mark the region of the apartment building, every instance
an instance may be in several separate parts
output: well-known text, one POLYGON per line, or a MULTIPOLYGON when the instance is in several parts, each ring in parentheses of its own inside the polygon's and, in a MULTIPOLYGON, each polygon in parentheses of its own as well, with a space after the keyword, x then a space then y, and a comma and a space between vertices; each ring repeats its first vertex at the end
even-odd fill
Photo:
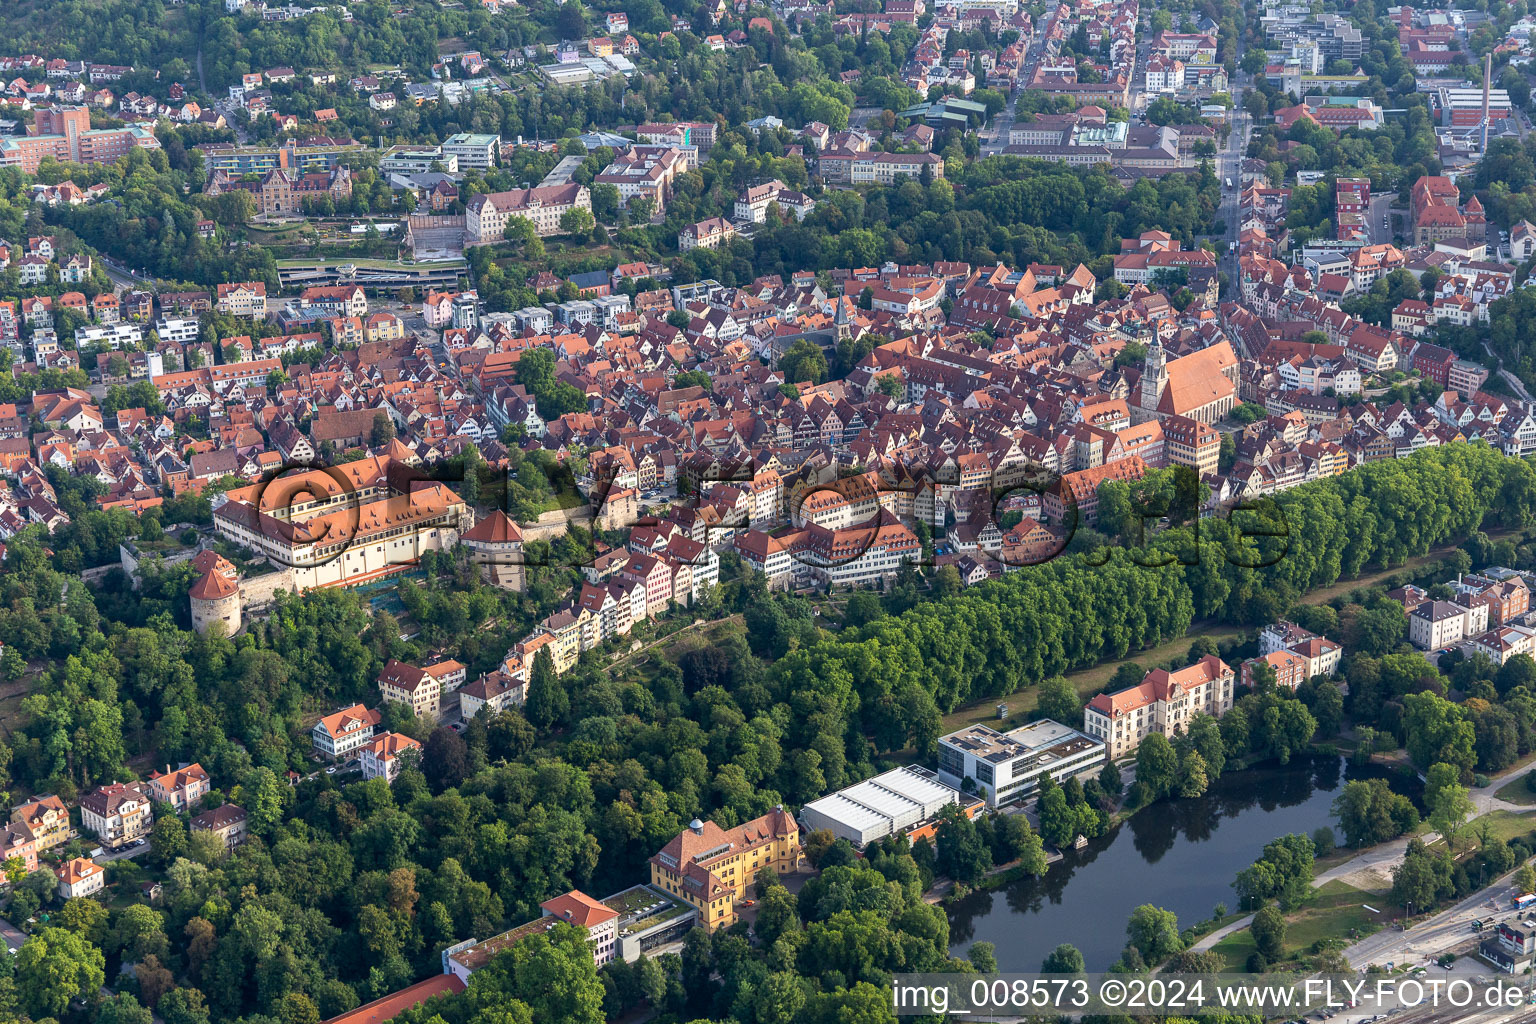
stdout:
POLYGON ((813 525, 807 527, 801 558, 808 564, 811 577, 828 586, 856 586, 890 578, 898 571, 903 561, 915 561, 921 556, 922 543, 909 528, 887 512, 882 512, 878 520, 870 524, 834 529, 813 525))
POLYGON ((1090 524, 1096 521, 1098 505, 1098 488, 1104 481, 1111 480, 1129 482, 1139 480, 1145 476, 1148 467, 1140 456, 1132 455, 1094 468, 1075 471, 1063 475, 1047 490, 1043 498, 1043 510, 1052 523, 1062 525, 1074 511, 1079 521, 1090 524))
POLYGON ((857 154, 853 157, 850 169, 851 184, 870 184, 891 185, 908 178, 918 179, 926 169, 932 178, 944 178, 944 160, 934 153, 903 154, 870 152, 857 154))
POLYGON ((1485 605, 1488 609, 1488 621, 1491 626, 1502 626, 1523 615, 1530 610, 1530 589, 1523 577, 1516 575, 1505 576, 1498 578, 1476 574, 1458 577, 1452 587, 1461 603, 1467 606, 1485 605))
POLYGON ((802 529, 770 534, 762 530, 752 529, 738 534, 733 540, 733 547, 745 564, 763 576, 769 589, 787 590, 799 580, 809 575, 810 567, 799 555, 803 547, 807 531, 802 529))
POLYGON ((13 809, 10 816, 11 824, 25 828, 34 839, 37 852, 42 853, 66 843, 71 837, 69 809, 58 795, 46 794, 21 803, 13 809))
POLYGON ((190 824, 192 833, 210 833, 222 843, 226 852, 231 852, 246 839, 247 831, 247 814, 243 809, 235 805, 227 803, 219 807, 204 812, 192 818, 190 824))
POLYGON ((1266 627, 1259 634, 1259 655, 1267 655, 1278 652, 1288 652, 1304 659, 1305 679, 1318 675, 1329 676, 1336 674, 1343 654, 1343 647, 1339 643, 1305 629, 1289 621, 1282 620, 1266 627))
POLYGON ((343 759, 365 746, 371 741, 376 727, 380 722, 382 717, 378 711, 357 704, 338 711, 321 719, 312 729, 312 743, 317 752, 330 759, 343 759))
POLYGON ((36 840, 25 826, 18 823, 10 822, 0 825, 0 860, 8 861, 12 858, 20 859, 26 871, 30 872, 39 869, 36 840))
POLYGON ((410 707, 418 718, 435 721, 440 709, 442 687, 439 681, 424 669, 391 659, 386 663, 376 682, 384 700, 404 704, 410 707))
POLYGON ((1160 669, 1148 672, 1140 684, 1114 694, 1100 694, 1090 701, 1084 711, 1084 731, 1107 744, 1110 758, 1117 759, 1133 752, 1146 736, 1156 731, 1170 738, 1187 728, 1190 720, 1198 714, 1219 717, 1232 707, 1235 672, 1216 655, 1207 655, 1194 664, 1175 672, 1160 669))
POLYGON ((216 311, 224 315, 257 319, 265 317, 267 313, 266 287, 264 282, 243 282, 217 285, 216 311))
POLYGON ((89 897, 103 890, 105 884, 104 869, 93 861, 84 857, 73 859, 61 865, 54 870, 58 881, 57 890, 61 900, 65 900, 89 897))
POLYGON ((390 732, 374 738, 362 748, 360 759, 362 774, 365 779, 380 778, 391 784, 398 776, 405 763, 404 756, 413 750, 418 758, 422 747, 418 741, 404 734, 390 732))
POLYGON ((1241 678, 1244 685, 1252 688, 1256 682, 1256 672, 1259 666, 1266 665, 1275 671, 1275 687, 1294 691, 1308 679, 1305 659, 1287 650, 1279 650, 1244 662, 1242 666, 1241 678))
POLYGON ((143 783, 116 783, 102 786, 84 796, 80 802, 82 827, 97 837, 103 847, 115 850, 139 840, 149 833, 153 823, 150 787, 143 783))
POLYGON ((995 808, 1032 795, 1039 789, 1041 779, 1048 775, 1057 782, 1101 768, 1107 759, 1105 741, 1047 718, 1005 733, 977 724, 939 739, 939 781, 956 790, 980 792, 990 807, 995 808))
POLYGON ((489 708, 492 715, 498 714, 507 708, 521 705, 525 699, 525 682, 498 671, 484 674, 459 689, 459 715, 465 722, 475 717, 482 708, 489 708))
POLYGON ((173 769, 167 764, 164 771, 156 771, 149 776, 148 785, 153 799, 168 804, 178 812, 187 811, 195 807, 210 790, 211 782, 208 774, 199 763, 189 763, 173 769))
POLYGON ((346 286, 320 286, 305 288, 299 296, 300 309, 307 315, 317 315, 323 317, 361 317, 367 314, 368 304, 366 294, 360 285, 346 286))
POLYGON ((453 157, 459 168, 471 168, 486 169, 496 166, 499 162, 501 141, 499 136, 491 134, 457 133, 444 140, 441 148, 444 156, 453 157))
POLYGON ((1409 611, 1409 639, 1412 644, 1426 651, 1437 651, 1448 647, 1467 637, 1472 637, 1487 631, 1489 610, 1486 604, 1468 607, 1453 601, 1427 600, 1409 611))
POLYGON ((590 191, 584 186, 572 183, 563 185, 534 187, 503 192, 478 194, 471 198, 466 209, 466 237, 470 243, 494 242, 503 239, 509 218, 516 216, 525 217, 533 223, 536 233, 543 238, 560 232, 560 218, 569 210, 575 208, 591 210, 590 191))
POLYGON ((1219 467, 1221 435, 1214 427, 1207 423, 1183 415, 1170 415, 1162 419, 1161 423, 1165 444, 1164 451, 1168 462, 1173 465, 1182 465, 1194 470, 1201 477, 1216 473, 1219 467))
POLYGON ((1536 658, 1536 629, 1518 625, 1504 625, 1495 627, 1484 633, 1473 636, 1467 643, 1471 652, 1484 654, 1495 664, 1501 666, 1514 657, 1522 654, 1536 658))
POLYGON ((678 234, 678 247, 680 252, 686 252, 695 248, 716 249, 727 243, 738 235, 733 224, 723 218, 715 217, 685 226, 678 234))

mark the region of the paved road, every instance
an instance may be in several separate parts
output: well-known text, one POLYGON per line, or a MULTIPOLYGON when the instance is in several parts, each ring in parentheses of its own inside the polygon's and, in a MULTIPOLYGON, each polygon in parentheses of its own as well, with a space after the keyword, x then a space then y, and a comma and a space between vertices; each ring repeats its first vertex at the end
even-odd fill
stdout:
POLYGON ((1474 937, 1470 924, 1477 919, 1513 920, 1527 916, 1511 910, 1511 899, 1515 894, 1508 880, 1515 872, 1511 872, 1492 885, 1405 931, 1387 928, 1358 942, 1343 951, 1346 958, 1357 970, 1390 962, 1398 966, 1431 962, 1436 957, 1474 937))
POLYGON ((1054 10, 1040 24, 1031 44, 1027 49, 1020 76, 1020 83, 1010 95, 1006 108, 994 120, 990 135, 982 134, 980 154, 982 158, 1000 153, 1009 143, 1010 132, 1017 119, 1016 107, 1019 95, 1027 88, 1041 57, 1043 49, 1043 41, 1055 17, 1054 10))
MULTIPOLYGON (((1516 920, 1531 916, 1516 913, 1510 908, 1514 892, 1509 882, 1513 871, 1482 890, 1404 932, 1390 929, 1372 935, 1345 950, 1345 957, 1358 968, 1390 961, 1399 963, 1421 957, 1429 959, 1471 938, 1470 925, 1474 919, 1516 920)), ((1510 803, 1495 796, 1499 789, 1536 771, 1536 760, 1490 782, 1489 786, 1471 789, 1472 818, 1497 810, 1526 813, 1530 807, 1510 803)), ((1373 849, 1367 855, 1376 855, 1373 864, 1384 866, 1402 855, 1409 840, 1403 838, 1373 849)), ((1362 858, 1356 858, 1326 874, 1335 878, 1348 874, 1362 858)), ((1438 835, 1430 833, 1424 837, 1425 842, 1439 841, 1438 835)))
POLYGON ((1224 244, 1218 258, 1218 267, 1235 285, 1238 280, 1238 259, 1236 245, 1239 232, 1239 202, 1242 188, 1241 167, 1246 151, 1252 119, 1244 112, 1235 112, 1226 147, 1217 152, 1214 171, 1222 185, 1221 217, 1225 227, 1224 244), (1226 183, 1230 178, 1233 188, 1227 188, 1226 183))
POLYGON ((100 261, 107 275, 116 287, 117 291, 133 290, 153 285, 153 278, 139 275, 127 268, 103 256, 100 261))
POLYGON ((1011 94, 1004 110, 994 119, 990 134, 984 134, 981 140, 980 154, 982 158, 1000 153, 1008 145, 1012 128, 1017 118, 1016 109, 1018 97, 1023 90, 1021 86, 1011 94))
POLYGON ((127 846, 117 850, 104 853, 101 857, 94 858, 99 862, 108 862, 118 860, 135 858, 141 855, 149 853, 152 849, 152 840, 146 837, 143 846, 127 846))
POLYGON ((1390 207, 1395 196, 1389 193, 1373 195, 1369 202, 1368 217, 1368 226, 1372 242, 1376 244, 1390 243, 1395 239, 1390 223, 1390 207))
MULTIPOLYGON (((1533 401, 1532 396, 1518 377, 1508 370, 1501 367, 1498 373, 1523 401, 1529 403, 1533 401)), ((1489 358, 1489 366, 1498 364, 1500 360, 1493 352, 1488 341, 1483 340, 1483 347, 1489 358)))
MULTIPOLYGON (((1465 924, 1480 915, 1463 912, 1468 908, 1461 904, 1412 929, 1408 934, 1395 931, 1377 933, 1345 951, 1352 964, 1359 966, 1393 959, 1392 955, 1382 955, 1403 946, 1413 947, 1430 942, 1430 936, 1444 939, 1449 933, 1435 923, 1440 917, 1461 928, 1460 938, 1466 938, 1465 924)), ((1332 880, 1342 879, 1358 871, 1373 868, 1385 870, 1403 859, 1410 837, 1403 837, 1372 847, 1316 876, 1311 884, 1316 889, 1332 880)), ((1529 812, 1531 808, 1501 800, 1495 795, 1500 788, 1536 770, 1536 760, 1491 781, 1486 787, 1472 789, 1469 794, 1474 807, 1473 818, 1495 810, 1510 810, 1518 813, 1529 812)), ((1192 948, 1196 951, 1209 950, 1227 936, 1248 926, 1253 916, 1248 915, 1203 937, 1192 948)), ((1486 902, 1490 895, 1499 895, 1508 914, 1508 894, 1491 887, 1462 902, 1467 905, 1480 903, 1487 911, 1486 902)), ((1427 844, 1439 841, 1439 834, 1431 832, 1419 837, 1427 844)), ((1436 948, 1437 952, 1455 943, 1447 942, 1436 948)))

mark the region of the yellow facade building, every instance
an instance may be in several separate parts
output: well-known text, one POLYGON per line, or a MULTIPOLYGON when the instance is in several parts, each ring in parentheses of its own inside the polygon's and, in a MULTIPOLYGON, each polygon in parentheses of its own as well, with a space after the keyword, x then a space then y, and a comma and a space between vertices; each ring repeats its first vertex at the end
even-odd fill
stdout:
POLYGON ((779 807, 761 817, 729 830, 697 819, 650 859, 652 884, 687 901, 700 911, 702 925, 711 931, 735 923, 737 902, 746 897, 762 868, 771 867, 780 874, 798 871, 801 852, 799 825, 791 814, 779 807))

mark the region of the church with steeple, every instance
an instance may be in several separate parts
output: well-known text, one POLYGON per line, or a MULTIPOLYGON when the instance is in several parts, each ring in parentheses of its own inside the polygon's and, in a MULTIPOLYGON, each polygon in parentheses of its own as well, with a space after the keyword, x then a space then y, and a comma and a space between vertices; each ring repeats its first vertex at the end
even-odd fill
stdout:
POLYGON ((1146 353, 1138 397, 1131 409, 1133 422, 1140 423, 1172 416, 1181 416, 1212 424, 1230 413, 1237 403, 1238 361, 1228 341, 1224 339, 1209 347, 1172 359, 1159 340, 1155 338, 1146 353))

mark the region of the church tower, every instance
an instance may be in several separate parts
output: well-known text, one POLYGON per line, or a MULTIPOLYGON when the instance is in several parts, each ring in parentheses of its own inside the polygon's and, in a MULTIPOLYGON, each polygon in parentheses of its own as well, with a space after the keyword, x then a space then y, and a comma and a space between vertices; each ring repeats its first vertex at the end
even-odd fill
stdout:
POLYGON ((839 342, 852 338, 852 325, 848 317, 847 310, 848 299, 844 296, 837 299, 834 322, 835 338, 839 342))
POLYGON ((1158 405, 1168 384, 1167 355, 1158 338, 1154 337, 1153 341, 1146 354, 1141 384, 1141 395, 1140 406, 1144 413, 1142 420, 1155 418, 1158 405))

